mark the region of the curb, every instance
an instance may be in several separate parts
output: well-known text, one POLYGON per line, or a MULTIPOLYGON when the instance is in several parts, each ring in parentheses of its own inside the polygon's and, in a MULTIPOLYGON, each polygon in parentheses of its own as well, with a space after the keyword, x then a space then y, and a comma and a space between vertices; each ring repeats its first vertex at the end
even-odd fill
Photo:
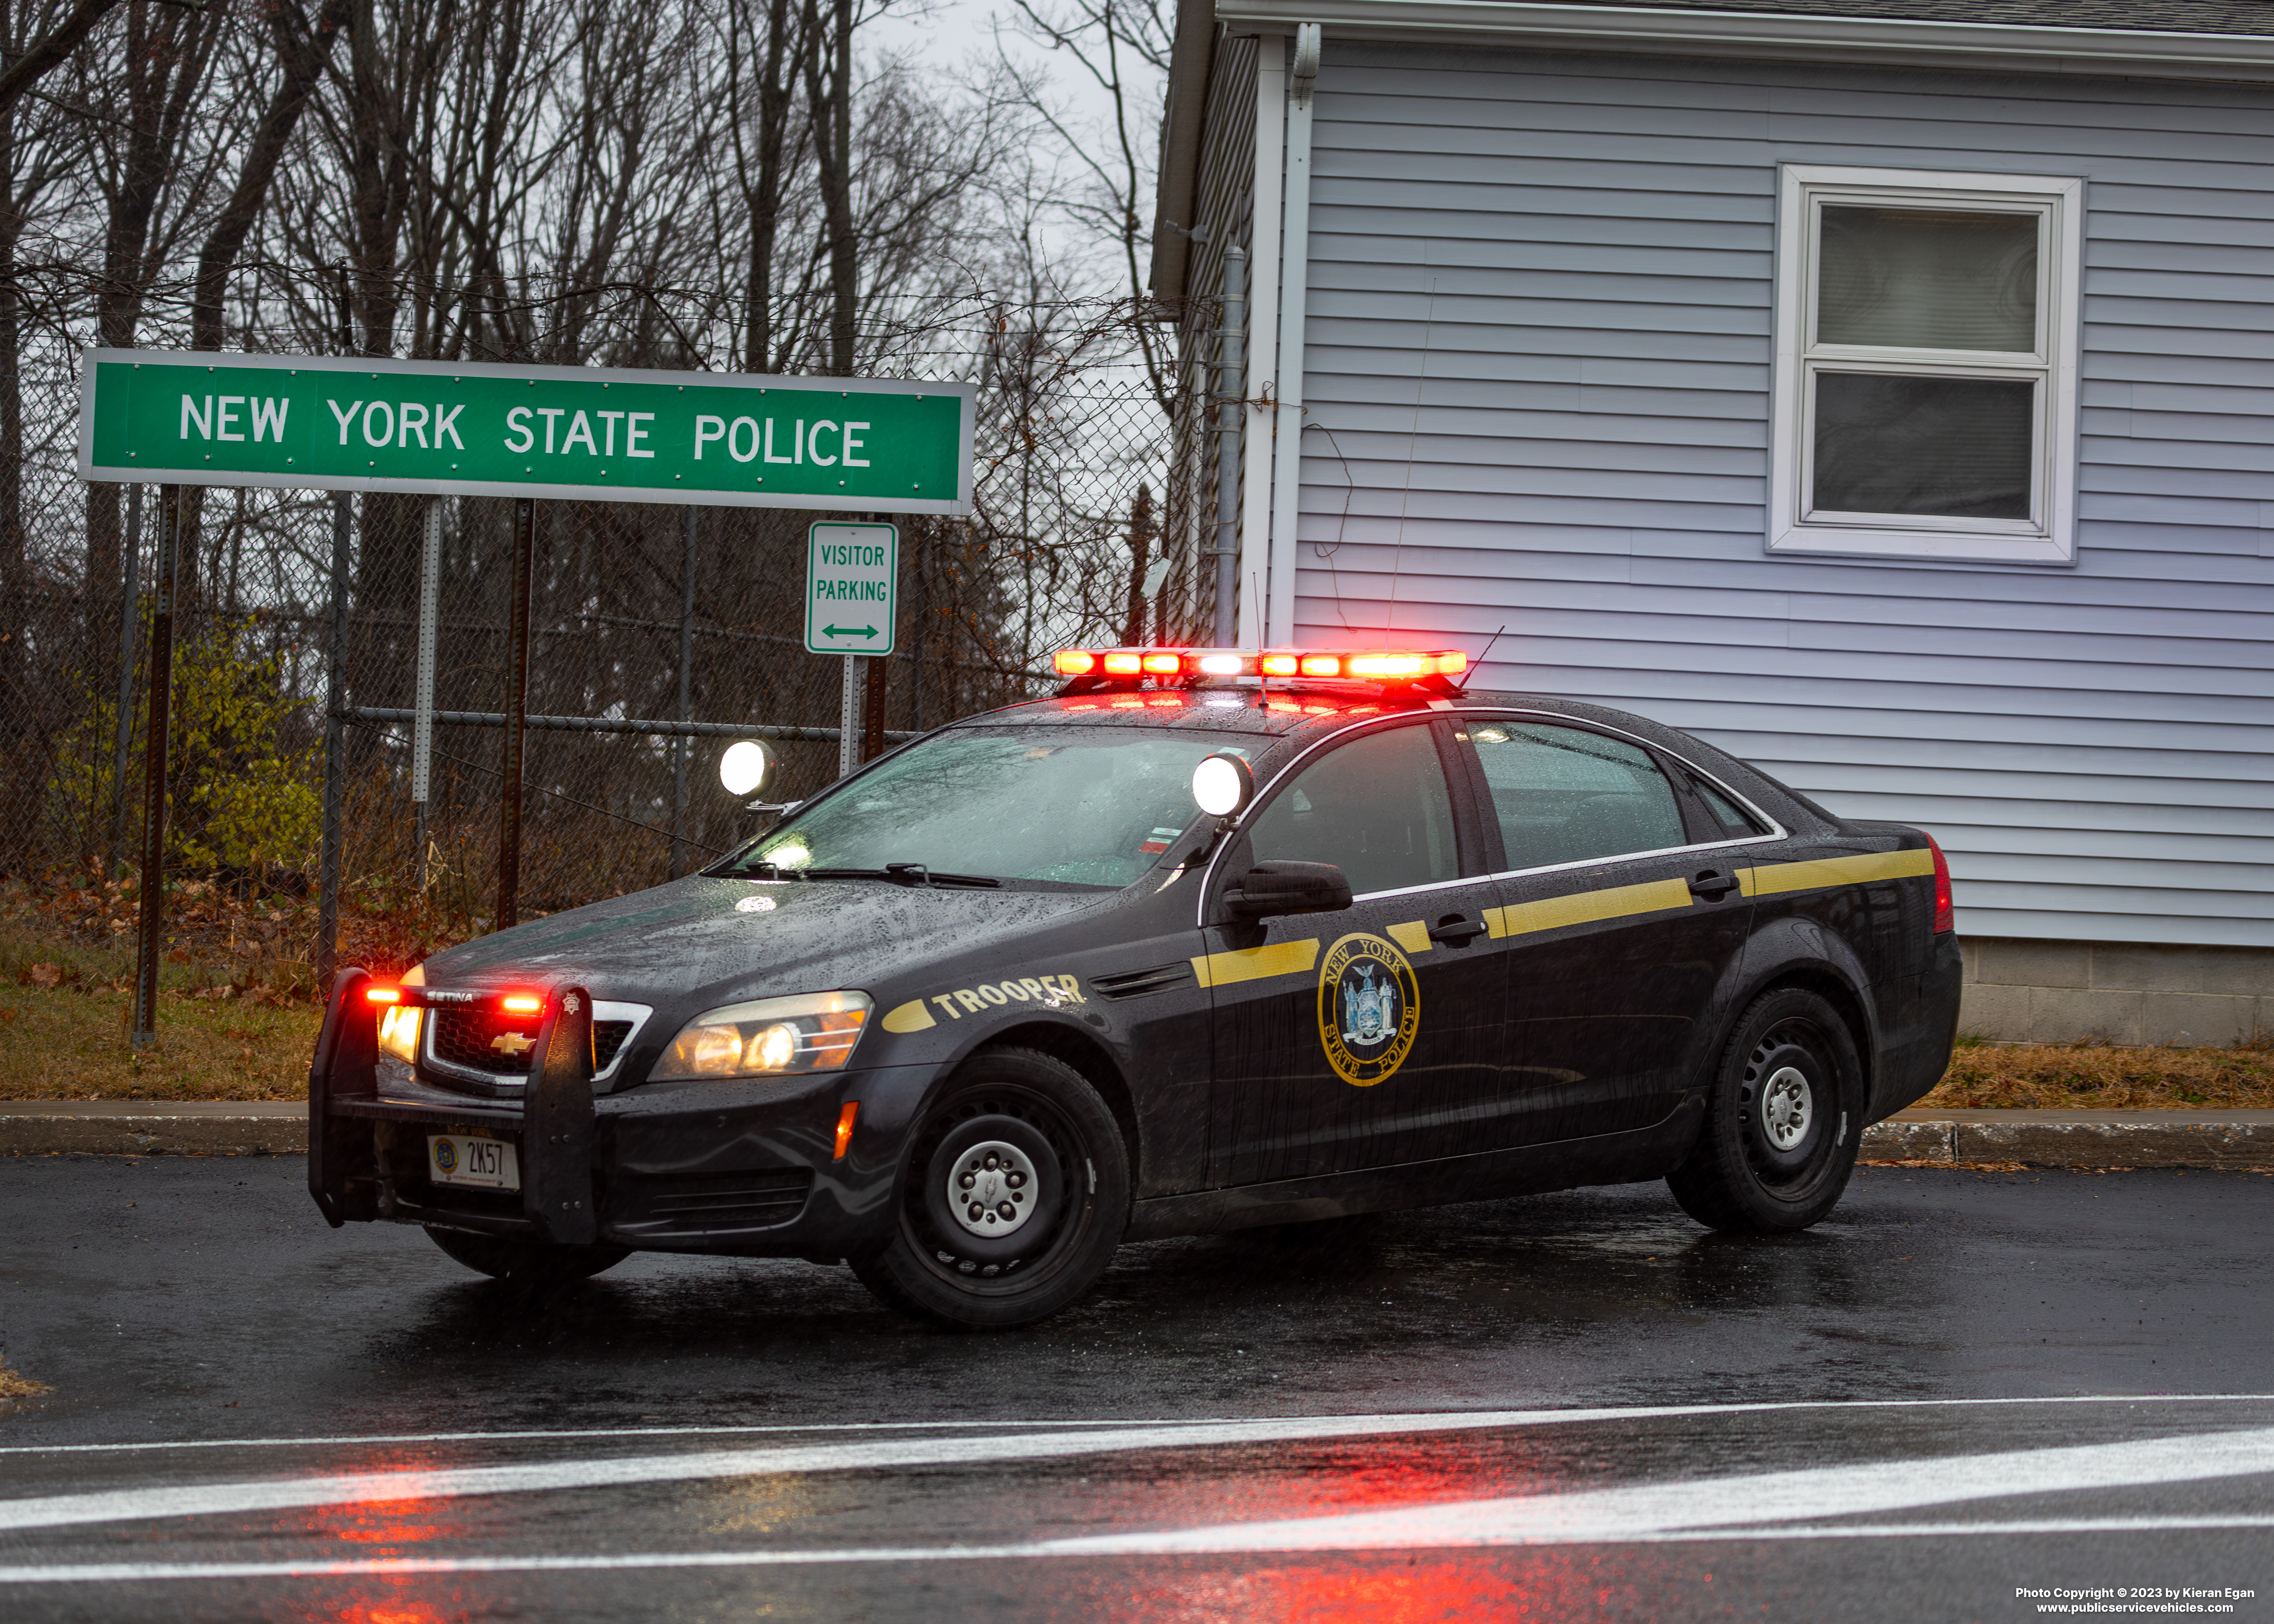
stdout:
POLYGON ((2003 1110, 1901 1112, 1865 1130, 1859 1148, 1862 1161, 1952 1165, 1972 1163, 2013 1163, 2047 1168, 2159 1168, 2274 1169, 2274 1110, 2181 1111, 2159 1109, 2087 1112, 2003 1110))
POLYGON ((80 1154, 122 1155, 199 1154, 215 1155, 305 1154, 309 1107, 300 1101, 0 1101, 0 1155, 80 1154))
MULTIPOLYGON (((2218 1168, 2274 1170, 2274 1110, 2064 1112, 2049 1110, 1904 1111, 1864 1131, 1859 1149, 1863 1162, 1930 1165, 2013 1163, 2047 1168, 2218 1168)), ((305 1154, 308 1109, 304 1101, 0 1101, 0 1154, 305 1154)))

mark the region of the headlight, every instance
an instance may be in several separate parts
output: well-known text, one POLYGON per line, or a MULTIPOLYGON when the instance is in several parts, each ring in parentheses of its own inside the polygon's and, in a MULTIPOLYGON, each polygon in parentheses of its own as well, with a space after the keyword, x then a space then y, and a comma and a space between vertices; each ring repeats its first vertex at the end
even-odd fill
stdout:
POLYGON ((380 1017, 378 1041, 379 1052, 384 1056, 415 1064, 418 1057, 421 1011, 416 1008, 396 1006, 385 1009, 380 1017))
POLYGON ((705 1011, 684 1026, 650 1073, 651 1080, 787 1075, 824 1072, 844 1067, 872 1006, 868 996, 856 990, 750 1001, 705 1011))

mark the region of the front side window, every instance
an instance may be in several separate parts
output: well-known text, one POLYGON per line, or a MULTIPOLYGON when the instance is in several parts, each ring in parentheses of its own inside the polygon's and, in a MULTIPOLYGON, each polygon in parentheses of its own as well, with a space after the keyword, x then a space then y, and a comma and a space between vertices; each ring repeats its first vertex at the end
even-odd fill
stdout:
POLYGON ((1671 786, 1647 752, 1630 743, 1576 728, 1495 719, 1473 722, 1467 731, 1481 763, 1496 814, 1510 869, 1524 870, 1680 847, 1687 843, 1682 816, 1671 786))
POLYGON ((1779 327, 1769 539, 1770 551, 2062 564, 2073 560, 2077 298, 2082 183, 2072 179, 1786 167, 1779 243, 1779 327))
POLYGON ((1450 795, 1431 732, 1427 726, 1404 726, 1365 734, 1325 754, 1301 771, 1258 816, 1249 832, 1254 860, 1330 862, 1341 868, 1355 896, 1458 879, 1460 874, 1450 795))

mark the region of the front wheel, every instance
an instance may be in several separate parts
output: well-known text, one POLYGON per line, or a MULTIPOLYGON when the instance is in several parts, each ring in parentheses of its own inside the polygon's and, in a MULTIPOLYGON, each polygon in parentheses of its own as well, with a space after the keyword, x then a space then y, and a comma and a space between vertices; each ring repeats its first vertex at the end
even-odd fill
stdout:
POLYGON ((1744 1012, 1724 1050, 1707 1104, 1706 1119, 1695 1148, 1666 1179, 1679 1205, 1694 1219, 1715 1229, 1743 1233, 1789 1232, 1809 1228, 1828 1214, 1842 1195, 1855 1162, 1864 1112, 1864 1070, 1846 1024, 1826 999, 1803 989, 1786 987, 1763 995, 1744 1012))
POLYGON ((425 1226, 425 1232, 443 1252, 465 1267, 515 1287, 534 1289, 572 1284, 606 1271, 630 1255, 628 1248, 606 1244, 568 1245, 476 1234, 434 1226, 425 1226))
POLYGON ((1035 1050, 1003 1049, 983 1051, 960 1067, 921 1123, 900 1173, 900 1199, 893 1237, 880 1248, 850 1259, 857 1277, 887 1306, 953 1329, 1003 1329, 1030 1323, 1072 1304, 1090 1290, 1109 1264, 1127 1223, 1130 1195, 1126 1151, 1113 1115, 1085 1079, 1065 1063, 1035 1050))

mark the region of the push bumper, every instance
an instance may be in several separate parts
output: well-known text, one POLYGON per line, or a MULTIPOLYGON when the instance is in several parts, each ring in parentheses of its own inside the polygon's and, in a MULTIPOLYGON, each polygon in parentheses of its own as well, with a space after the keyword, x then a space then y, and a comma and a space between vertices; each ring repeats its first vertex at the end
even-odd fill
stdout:
MULTIPOLYGON (((349 969, 338 977, 311 1071, 310 1192, 329 1222, 391 1221, 567 1244, 607 1243, 641 1250, 825 1258, 832 1260, 889 1237, 900 1154, 936 1067, 882 1067, 805 1079, 653 1084, 597 1098, 591 1089, 590 999, 575 988, 553 991, 538 1034, 523 1101, 471 1100, 398 1074, 380 1079, 374 1016, 365 1006, 365 973, 349 969), (427 1136, 442 1132, 495 1138, 514 1145, 523 1188, 517 1192, 472 1189, 433 1181, 427 1136), (841 1156, 836 1130, 846 1105, 857 1102, 855 1126, 841 1156)), ((403 1002, 425 1001, 409 988, 403 1002)))

